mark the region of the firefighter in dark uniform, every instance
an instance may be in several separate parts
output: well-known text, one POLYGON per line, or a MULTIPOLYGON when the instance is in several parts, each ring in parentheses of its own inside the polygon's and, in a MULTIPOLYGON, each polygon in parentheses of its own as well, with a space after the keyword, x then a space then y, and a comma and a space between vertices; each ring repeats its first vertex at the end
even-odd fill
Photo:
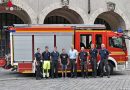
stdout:
POLYGON ((37 48, 37 52, 35 53, 36 65, 36 80, 40 80, 42 78, 41 71, 41 64, 42 62, 41 61, 42 57, 40 52, 40 48, 37 48))
POLYGON ((51 77, 54 78, 54 74, 55 72, 55 77, 58 78, 58 66, 59 56, 59 52, 57 51, 57 47, 55 45, 54 50, 51 54, 51 60, 52 64, 51 71, 51 77))
POLYGON ((94 49, 94 44, 91 44, 91 49, 89 51, 90 56, 90 60, 92 67, 92 76, 96 78, 97 74, 97 57, 98 51, 95 47, 94 49))
POLYGON ((81 64, 81 73, 83 78, 89 77, 88 76, 87 63, 87 58, 88 54, 85 50, 84 47, 81 47, 81 52, 79 53, 79 57, 81 64))
POLYGON ((101 50, 99 52, 101 58, 100 63, 100 77, 103 77, 104 73, 104 67, 105 67, 108 79, 109 77, 110 79, 110 70, 108 65, 108 61, 109 51, 106 49, 104 44, 101 44, 101 50))

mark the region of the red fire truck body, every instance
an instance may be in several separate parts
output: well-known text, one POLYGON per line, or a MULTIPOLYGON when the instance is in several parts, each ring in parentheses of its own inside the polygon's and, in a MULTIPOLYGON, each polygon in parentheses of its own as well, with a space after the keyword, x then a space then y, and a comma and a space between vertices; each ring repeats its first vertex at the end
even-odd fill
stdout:
MULTIPOLYGON (((113 70, 120 71, 118 70, 123 70, 127 67, 126 66, 128 59, 127 51, 125 41, 125 39, 116 32, 114 32, 110 30, 102 30, 104 26, 102 25, 98 25, 98 28, 97 26, 73 25, 74 26, 68 25, 44 25, 38 26, 40 25, 32 25, 30 26, 14 26, 16 27, 10 29, 10 47, 11 61, 11 65, 17 68, 17 72, 22 73, 35 73, 35 60, 34 53, 36 52, 36 48, 41 48, 42 52, 45 50, 45 46, 49 46, 49 51, 51 52, 53 51, 53 47, 56 46, 58 47, 58 51, 61 53, 62 48, 65 48, 67 53, 69 52, 70 48, 70 47, 73 43, 75 47, 79 53, 81 47, 84 46, 87 52, 90 50, 90 46, 92 42, 98 50, 98 52, 101 48, 101 43, 105 44, 110 53, 110 55, 108 59, 110 68, 112 74, 113 70)), ((91 66, 90 60, 89 59, 87 64, 88 66, 88 71, 92 71, 91 66)), ((77 71, 80 72, 80 60, 78 60, 77 65, 77 71)), ((99 66, 100 61, 100 57, 98 53, 98 57, 97 62, 99 66)), ((61 71, 61 67, 59 64, 59 69, 58 67, 59 72, 61 71)), ((69 67, 68 65, 68 71, 70 71, 69 67)))

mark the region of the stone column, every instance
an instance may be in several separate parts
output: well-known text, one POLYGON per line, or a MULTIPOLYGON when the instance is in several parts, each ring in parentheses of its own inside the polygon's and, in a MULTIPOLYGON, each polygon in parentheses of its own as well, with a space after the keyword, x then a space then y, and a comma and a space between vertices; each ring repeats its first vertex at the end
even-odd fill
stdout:
MULTIPOLYGON (((128 57, 130 61, 130 40, 127 40, 128 46, 127 44, 128 49, 127 47, 128 53, 128 57)), ((127 35, 130 37, 130 30, 129 30, 127 35)))

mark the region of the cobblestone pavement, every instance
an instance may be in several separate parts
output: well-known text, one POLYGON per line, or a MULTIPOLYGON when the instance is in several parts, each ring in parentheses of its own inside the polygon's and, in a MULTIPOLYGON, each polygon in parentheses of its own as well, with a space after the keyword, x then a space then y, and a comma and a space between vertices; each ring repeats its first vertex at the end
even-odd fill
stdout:
MULTIPOLYGON (((130 90, 130 66, 129 68, 125 71, 115 72, 113 76, 112 74, 110 79, 105 76, 102 78, 99 77, 95 78, 90 77, 86 79, 80 78, 82 77, 74 78, 64 78, 52 79, 48 79, 36 80, 34 76, 32 75, 27 75, 19 74, 15 72, 11 72, 10 70, 5 70, 0 68, 0 90, 130 90)), ((130 65, 130 63, 129 62, 129 67, 130 65)))
POLYGON ((14 72, 8 71, 6 71, 2 69, 0 69, 0 90, 130 90, 130 71, 117 72, 109 78, 108 79, 105 75, 103 78, 96 77, 98 78, 93 78, 89 77, 88 79, 84 79, 80 77, 76 78, 67 78, 49 79, 35 80, 35 77, 30 75, 24 75, 18 74, 14 72))

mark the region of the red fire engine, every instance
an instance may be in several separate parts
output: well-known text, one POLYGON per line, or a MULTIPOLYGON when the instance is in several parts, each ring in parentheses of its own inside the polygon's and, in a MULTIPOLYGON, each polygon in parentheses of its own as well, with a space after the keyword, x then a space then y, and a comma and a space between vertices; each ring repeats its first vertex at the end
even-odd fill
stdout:
MULTIPOLYGON (((44 51, 44 47, 49 45, 49 49, 50 53, 52 51, 54 46, 56 46, 58 47, 58 51, 61 53, 62 48, 65 48, 67 52, 68 51, 69 51, 71 45, 74 44, 76 50, 77 48, 78 52, 82 46, 84 46, 87 52, 90 48, 90 45, 92 42, 99 51, 101 48, 101 44, 103 43, 105 44, 107 49, 110 51, 110 55, 108 59, 109 63, 109 65, 112 74, 113 70, 120 71, 118 70, 123 70, 127 67, 126 66, 128 59, 127 50, 125 40, 121 34, 110 30, 105 30, 105 26, 103 25, 91 25, 73 24, 68 25, 15 25, 12 29, 12 26, 9 31, 10 33, 10 51, 11 59, 10 61, 12 66, 16 68, 17 72, 22 73, 35 73, 34 53, 36 52, 36 48, 41 48, 43 52, 44 51)), ((4 61, 1 57, 0 64, 2 66, 4 66, 6 64, 5 59, 4 61)), ((77 67, 77 71, 80 72, 80 62, 78 59, 77 67)), ((88 66, 88 71, 92 71, 90 61, 89 59, 88 66)), ((98 60, 97 58, 98 65, 100 62, 100 58, 98 54, 98 60)), ((60 66, 60 64, 58 69, 60 73, 61 70, 60 66)))

